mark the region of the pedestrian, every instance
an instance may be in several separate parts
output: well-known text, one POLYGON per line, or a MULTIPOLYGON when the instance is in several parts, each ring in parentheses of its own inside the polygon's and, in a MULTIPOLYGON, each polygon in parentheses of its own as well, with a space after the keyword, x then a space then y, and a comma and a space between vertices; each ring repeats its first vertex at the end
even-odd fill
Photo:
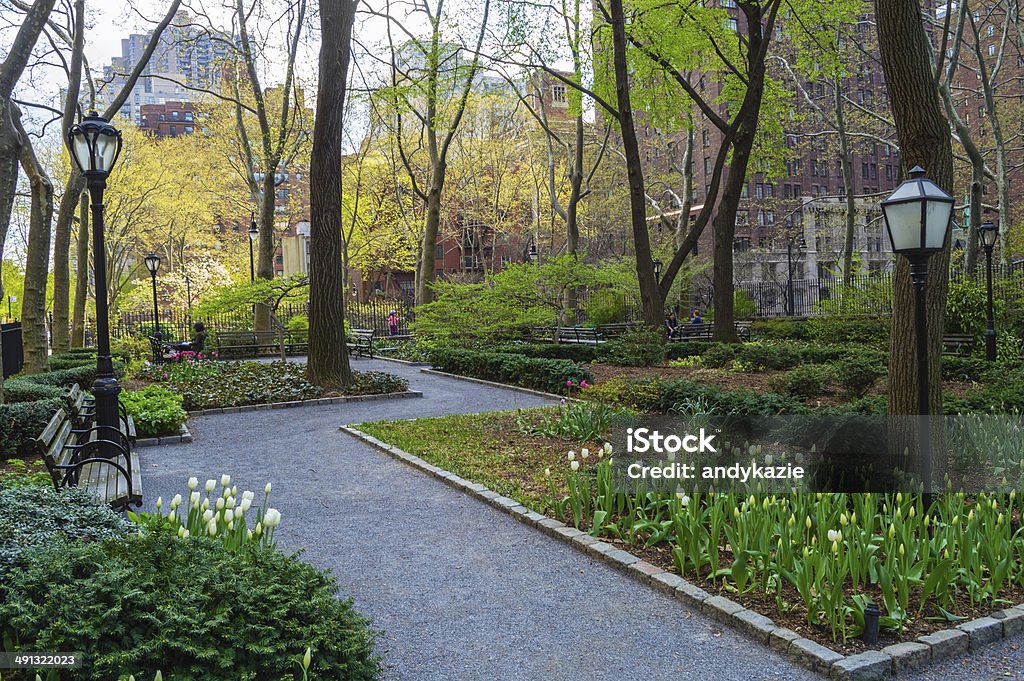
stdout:
POLYGON ((392 337, 398 334, 398 316, 396 310, 392 309, 389 314, 388 319, 388 323, 389 333, 392 337))

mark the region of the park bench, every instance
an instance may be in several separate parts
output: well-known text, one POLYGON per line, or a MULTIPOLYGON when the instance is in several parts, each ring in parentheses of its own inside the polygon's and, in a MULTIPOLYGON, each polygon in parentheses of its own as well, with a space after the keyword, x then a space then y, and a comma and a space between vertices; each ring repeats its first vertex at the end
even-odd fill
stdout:
POLYGON ((621 323, 600 324, 596 328, 603 338, 608 339, 618 337, 630 329, 637 328, 639 324, 627 322, 621 323))
POLYGON ((169 344, 165 343, 159 338, 155 336, 147 336, 151 347, 154 363, 159 364, 173 358, 173 350, 169 344))
POLYGON ((970 334, 945 334, 942 339, 942 354, 949 356, 968 356, 973 352, 976 341, 975 337, 970 334))
MULTIPOLYGON (((695 324, 689 323, 679 324, 675 335, 670 340, 678 341, 693 340, 712 340, 714 331, 714 323, 709 323, 695 324)), ((753 322, 747 321, 740 321, 735 323, 735 327, 737 336, 740 340, 745 342, 750 340, 751 326, 753 322)))
MULTIPOLYGON (((82 431, 88 430, 92 426, 95 416, 95 398, 81 389, 79 385, 75 382, 64 396, 64 400, 69 412, 75 420, 76 429, 82 431)), ((123 404, 119 400, 118 407, 122 433, 127 437, 133 447, 137 439, 136 427, 133 419, 127 412, 123 404)))
POLYGON ((596 328, 586 327, 556 327, 555 333, 556 333, 557 342, 562 343, 596 344, 604 342, 604 338, 596 328))
POLYGON ((523 330, 523 340, 529 342, 541 343, 546 342, 555 342, 557 337, 555 329, 551 327, 541 326, 531 326, 523 330))
POLYGON ((56 489, 67 486, 82 488, 116 509, 121 511, 131 505, 140 506, 142 501, 141 470, 137 454, 132 448, 127 435, 119 429, 93 425, 85 429, 76 428, 75 417, 61 407, 49 421, 41 434, 34 441, 35 450, 44 461, 56 489))
POLYGON ((358 352, 361 357, 367 356, 372 360, 374 350, 373 343, 375 332, 373 329, 351 329, 347 345, 350 355, 354 352, 358 352))
POLYGON ((218 358, 223 359, 242 357, 252 357, 280 352, 281 346, 281 341, 279 333, 272 330, 264 331, 231 330, 216 332, 218 358))

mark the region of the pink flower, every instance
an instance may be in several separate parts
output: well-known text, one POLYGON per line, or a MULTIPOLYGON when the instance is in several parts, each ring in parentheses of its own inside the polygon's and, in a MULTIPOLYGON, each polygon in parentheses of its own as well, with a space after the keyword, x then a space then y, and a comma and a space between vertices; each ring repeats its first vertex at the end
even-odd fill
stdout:
POLYGON ((580 386, 582 388, 587 388, 590 386, 589 385, 585 379, 581 381, 580 386))
POLYGON ((575 384, 573 380, 571 379, 570 379, 565 382, 566 387, 573 387, 575 384))

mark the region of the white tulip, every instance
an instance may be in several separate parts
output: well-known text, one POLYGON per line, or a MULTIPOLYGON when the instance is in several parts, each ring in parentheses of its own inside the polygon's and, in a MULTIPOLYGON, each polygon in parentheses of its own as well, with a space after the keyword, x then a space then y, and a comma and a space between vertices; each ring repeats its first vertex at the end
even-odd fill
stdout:
POLYGON ((545 473, 545 477, 551 477, 551 471, 550 467, 546 467, 544 473, 545 473))
POLYGON ((682 507, 687 507, 690 502, 690 498, 684 493, 678 491, 676 495, 682 507))
POLYGON ((247 536, 248 540, 252 540, 252 539, 254 535, 252 530, 250 529, 251 530, 247 530, 247 536))
POLYGON ((224 513, 224 519, 227 523, 231 524, 234 518, 234 513, 232 509, 227 509, 224 513))
POLYGON ((197 491, 193 491, 190 495, 190 508, 200 505, 200 493, 197 491))
POLYGON ((764 461, 766 466, 771 466, 774 460, 773 456, 770 454, 768 454, 764 456, 764 461))
POLYGON ((257 522, 257 523, 253 531, 255 536, 260 536, 262 533, 263 529, 262 522, 257 522))
POLYGON ((217 532, 217 525, 215 520, 211 520, 207 526, 207 531, 210 537, 216 536, 217 532))
POLYGON ((172 499, 171 504, 171 508, 175 509, 180 505, 182 501, 182 497, 180 494, 176 494, 172 499))
POLYGON ((605 455, 610 455, 612 452, 612 445, 610 442, 606 442, 603 447, 605 455))
POLYGON ((263 521, 264 525, 269 528, 275 527, 280 524, 281 514, 277 509, 272 508, 268 508, 264 516, 263 521))
POLYGON ((572 462, 575 458, 575 452, 570 450, 567 454, 567 459, 572 462))
POLYGON ((237 496, 237 487, 235 484, 231 489, 231 495, 233 496, 237 496))
POLYGON ((585 460, 589 458, 590 452, 588 448, 583 448, 581 451, 581 458, 585 460))
POLYGON ((272 487, 270 482, 268 482, 265 487, 265 494, 268 495, 270 494, 272 487))
POLYGON ((209 503, 209 499, 207 498, 208 499, 204 499, 200 507, 203 511, 204 511, 208 510, 210 505, 209 503))
POLYGON ((176 512, 173 510, 171 510, 168 515, 167 517, 169 521, 175 521, 176 517, 176 512))
POLYGON ((183 526, 179 526, 177 534, 179 538, 183 538, 185 535, 184 536, 185 529, 183 526))
POLYGON ((227 508, 231 509, 235 507, 235 499, 232 495, 232 497, 227 498, 226 503, 227 508))
POLYGON ((214 512, 211 510, 205 510, 203 516, 203 518, 204 522, 209 523, 210 521, 214 516, 214 512))
POLYGON ((579 461, 571 461, 570 466, 573 471, 577 471, 579 469, 580 465, 579 461))
POLYGON ((231 479, 229 475, 224 474, 221 478, 221 486, 226 488, 230 486, 230 483, 231 479))
POLYGON ((841 531, 830 529, 827 533, 828 540, 831 542, 838 542, 842 541, 842 535, 841 531))
POLYGON ((157 501, 156 502, 156 508, 158 512, 160 512, 162 508, 163 503, 162 501, 162 497, 158 497, 157 501))
POLYGON ((233 520, 227 523, 227 528, 229 531, 233 531, 234 527, 234 523, 233 520))
POLYGON ((205 484, 205 490, 208 494, 213 492, 216 486, 216 481, 212 479, 208 479, 205 484))
POLYGON ((190 477, 188 481, 188 490, 192 491, 196 490, 198 486, 198 479, 195 477, 190 477))
POLYGON ((216 502, 216 509, 219 511, 223 510, 225 506, 225 500, 222 498, 218 498, 216 502))
POLYGON ((247 511, 251 507, 252 499, 243 497, 243 498, 240 504, 240 508, 243 513, 247 511))
POLYGON ((250 500, 250 501, 254 499, 254 493, 251 491, 246 490, 242 494, 242 498, 250 500))
POLYGON ((182 533, 182 538, 187 538, 190 536, 190 532, 187 528, 183 528, 184 530, 183 535, 182 533))

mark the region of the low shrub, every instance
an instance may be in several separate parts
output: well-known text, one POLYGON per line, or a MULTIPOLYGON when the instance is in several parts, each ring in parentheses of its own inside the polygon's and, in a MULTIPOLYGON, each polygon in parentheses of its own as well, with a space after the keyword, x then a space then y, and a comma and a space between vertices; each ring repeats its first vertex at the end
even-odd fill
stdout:
POLYGON ((66 390, 60 386, 41 384, 26 377, 15 377, 5 380, 4 385, 4 398, 9 403, 22 403, 54 398, 59 398, 65 394, 66 390))
POLYGON ((813 317, 807 320, 804 325, 807 340, 831 343, 859 343, 882 347, 888 342, 890 331, 889 316, 857 317, 826 314, 813 317))
POLYGON ((786 396, 770 393, 760 393, 750 390, 728 390, 683 379, 668 381, 659 378, 655 378, 632 381, 620 378, 615 378, 589 388, 583 393, 586 398, 644 412, 667 413, 678 410, 679 405, 702 402, 720 414, 767 415, 805 413, 807 408, 798 401, 786 396))
POLYGON ((751 339, 756 340, 806 340, 805 322, 784 318, 757 320, 751 323, 751 339))
POLYGON ((568 360, 580 363, 590 363, 596 361, 603 361, 605 344, 559 343, 518 343, 498 346, 492 350, 498 352, 524 355, 529 357, 551 359, 559 359, 568 360))
POLYGON ((152 347, 148 338, 141 336, 129 336, 111 341, 111 352, 112 356, 118 357, 127 364, 141 360, 148 360, 152 359, 152 347))
POLYGON ((648 327, 637 327, 627 329, 622 335, 603 344, 600 353, 602 360, 607 363, 625 366, 637 366, 644 367, 664 364, 666 353, 665 347, 666 343, 662 330, 648 327))
POLYGON ((5 572, 16 571, 24 566, 22 559, 25 552, 33 548, 71 540, 91 541, 126 535, 131 526, 128 521, 105 505, 100 504, 91 494, 73 487, 56 491, 51 485, 46 487, 0 487, 0 577, 6 577, 5 572))
POLYGON ((29 453, 29 447, 33 439, 40 435, 47 423, 57 410, 63 406, 63 400, 55 397, 42 400, 0 404, 0 455, 26 457, 29 453))
MULTIPOLYGON (((293 341, 301 343, 308 341, 309 331, 309 321, 307 316, 303 315, 295 315, 288 320, 287 324, 287 328, 293 341)), ((347 327, 344 332, 348 333, 347 327)))
POLYGON ((87 353, 79 351, 73 352, 54 354, 49 359, 49 370, 54 371, 91 365, 95 365, 96 359, 95 352, 87 353))
POLYGON ((0 592, 0 621, 21 650, 88 650, 89 662, 75 674, 77 679, 96 681, 124 678, 131 671, 137 678, 152 679, 157 670, 173 671, 173 678, 225 681, 243 679, 293 679, 302 676, 298 663, 307 647, 313 649, 309 678, 360 680, 374 679, 379 669, 367 620, 354 610, 350 600, 337 599, 337 583, 332 577, 297 559, 272 550, 250 547, 230 553, 217 540, 196 536, 180 539, 169 531, 152 531, 86 544, 51 541, 22 555, 23 568, 9 578, 0 592))
POLYGON ((183 396, 158 385, 151 385, 139 391, 122 391, 119 397, 126 410, 134 421, 139 437, 154 437, 177 434, 181 426, 187 419, 187 414, 183 407, 183 396))
POLYGON ((991 363, 980 357, 966 357, 949 355, 941 358, 942 379, 953 381, 980 381, 987 371, 992 368, 991 363))
POLYGON ((593 380, 589 371, 577 363, 565 360, 533 358, 517 354, 486 352, 452 349, 437 349, 430 354, 430 361, 436 370, 516 385, 548 392, 560 393, 565 392, 567 383, 571 382, 578 385, 593 380))
POLYGON ((616 419, 627 414, 624 410, 603 403, 584 401, 574 401, 558 408, 554 411, 521 411, 517 413, 517 430, 526 434, 560 438, 582 443, 592 442, 606 437, 611 430, 616 419))
POLYGON ((825 387, 831 377, 831 372, 829 367, 817 365, 802 365, 772 379, 769 383, 773 390, 781 394, 793 397, 810 398, 819 396, 825 392, 825 387))
POLYGON ((836 362, 833 366, 835 377, 847 396, 851 398, 859 398, 865 396, 868 392, 880 378, 886 375, 887 371, 883 363, 870 362, 859 358, 850 357, 836 362))
POLYGON ((712 341, 687 340, 685 341, 673 341, 667 344, 665 350, 667 359, 680 359, 688 357, 703 355, 707 350, 720 344, 712 341))

